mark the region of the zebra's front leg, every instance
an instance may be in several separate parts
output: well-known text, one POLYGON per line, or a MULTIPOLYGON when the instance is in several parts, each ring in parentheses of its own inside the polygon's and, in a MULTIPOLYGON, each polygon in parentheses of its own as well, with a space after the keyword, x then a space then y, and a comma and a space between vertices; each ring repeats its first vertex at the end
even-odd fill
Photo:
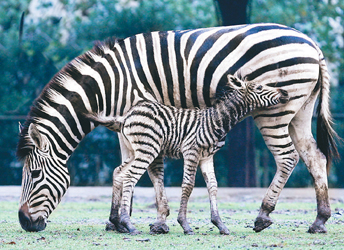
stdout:
POLYGON ((269 215, 275 208, 278 199, 280 194, 297 163, 299 159, 299 156, 293 144, 289 135, 288 134, 283 136, 273 136, 280 139, 277 140, 273 139, 267 140, 264 135, 264 138, 268 147, 273 154, 277 165, 277 170, 275 175, 265 195, 260 208, 259 214, 255 220, 253 229, 255 232, 259 232, 268 227, 273 223, 269 215))
POLYGON ((217 206, 217 182, 214 171, 213 155, 207 158, 200 161, 200 167, 205 181, 207 186, 209 196, 211 213, 211 222, 220 230, 220 234, 228 235, 230 233, 229 231, 220 218, 217 206))
POLYGON ((187 204, 190 196, 193 190, 195 182, 196 170, 197 170, 198 160, 195 156, 188 154, 190 155, 184 156, 184 169, 182 185, 182 193, 180 205, 180 209, 178 215, 177 221, 182 227, 184 231, 184 234, 193 235, 194 235, 194 233, 186 219, 187 209, 187 204))
POLYGON ((140 233, 133 225, 130 219, 130 215, 131 199, 133 194, 133 190, 136 184, 141 177, 155 158, 151 155, 137 151, 135 151, 135 158, 130 165, 124 176, 123 181, 122 197, 120 209, 120 221, 121 225, 127 229, 131 235, 135 235, 140 233))
POLYGON ((112 201, 109 219, 109 223, 107 223, 106 227, 106 231, 117 231, 121 233, 128 233, 128 230, 119 223, 119 214, 120 204, 122 197, 122 189, 123 185, 122 184, 124 173, 126 171, 127 167, 122 168, 128 164, 127 158, 128 159, 133 156, 131 151, 127 147, 124 142, 122 134, 118 132, 118 139, 120 144, 122 164, 121 167, 116 168, 113 173, 113 184, 112 201))
POLYGON ((166 194, 164 187, 164 171, 163 158, 161 155, 155 159, 153 163, 149 166, 148 171, 149 176, 153 184, 155 191, 156 195, 157 213, 157 221, 153 224, 150 225, 150 234, 165 234, 169 232, 169 228, 166 223, 166 218, 170 213, 170 209, 168 205, 166 194))
POLYGON ((109 219, 112 224, 107 224, 106 229, 107 231, 112 230, 118 231, 118 232, 122 233, 126 233, 130 232, 120 223, 120 216, 119 212, 122 198, 123 180, 124 177, 133 160, 133 156, 132 158, 127 159, 124 163, 115 169, 113 173, 113 187, 112 200, 111 211, 109 219))

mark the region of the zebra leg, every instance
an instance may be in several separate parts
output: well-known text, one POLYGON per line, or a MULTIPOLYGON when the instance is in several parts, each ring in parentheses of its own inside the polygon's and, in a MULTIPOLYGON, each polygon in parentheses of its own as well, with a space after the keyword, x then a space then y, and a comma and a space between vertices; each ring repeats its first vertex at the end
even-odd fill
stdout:
POLYGON ((118 167, 114 170, 113 175, 113 187, 112 202, 110 215, 110 219, 109 223, 107 223, 106 227, 106 231, 117 231, 121 233, 128 233, 128 230, 119 223, 119 211, 120 203, 122 195, 122 184, 120 179, 118 178, 122 177, 125 171, 128 167, 128 165, 127 165, 129 161, 125 161, 131 157, 133 160, 132 152, 128 149, 123 140, 123 136, 119 133, 118 132, 118 137, 120 145, 121 151, 122 164, 120 168, 118 167), (117 180, 117 183, 114 182, 117 180))
POLYGON ((189 154, 190 155, 184 156, 184 169, 182 185, 182 194, 181 198, 180 207, 177 220, 184 230, 184 234, 193 235, 194 235, 194 233, 186 219, 187 208, 187 204, 195 183, 196 169, 197 171, 198 160, 193 157, 189 154))
POLYGON ((305 164, 313 179, 315 188, 317 203, 317 216, 313 224, 309 228, 308 233, 326 233, 327 231, 325 225, 326 221, 331 217, 331 211, 328 193, 327 173, 326 164, 327 163, 326 158, 320 150, 319 150, 311 132, 311 121, 313 112, 308 110, 307 106, 301 110, 302 114, 298 114, 292 121, 290 128, 290 133, 295 144, 296 148, 305 164))
POLYGON ((140 233, 134 226, 130 220, 130 214, 131 200, 133 192, 134 187, 138 181, 150 165, 155 159, 152 155, 144 154, 139 151, 135 151, 135 157, 131 164, 129 169, 125 173, 122 184, 123 184, 122 195, 120 214, 120 223, 128 230, 130 234, 135 235, 140 233))
POLYGON ((164 170, 163 159, 162 154, 155 159, 153 163, 149 166, 148 171, 149 176, 152 181, 155 191, 156 195, 157 213, 158 211, 157 217, 157 221, 153 224, 150 225, 150 234, 165 234, 169 232, 169 228, 166 223, 166 218, 170 213, 170 209, 168 205, 166 194, 164 187, 164 170))
POLYGON ((209 157, 200 161, 200 167, 205 181, 207 186, 210 201, 211 217, 211 222, 220 230, 220 234, 229 235, 229 231, 220 218, 217 206, 217 182, 214 171, 213 155, 209 157))
POLYGON ((258 233, 272 224, 272 219, 268 216, 275 208, 279 195, 286 183, 291 174, 299 159, 299 156, 291 139, 288 132, 288 123, 284 127, 280 128, 267 129, 261 128, 261 131, 268 147, 273 154, 277 165, 277 170, 273 179, 265 195, 260 208, 259 214, 254 223, 254 227, 253 230, 258 233))
POLYGON ((111 223, 107 224, 106 229, 108 231, 113 230, 117 231, 121 233, 126 233, 130 232, 120 223, 120 214, 119 216, 120 203, 122 196, 123 181, 124 175, 128 169, 130 167, 133 160, 133 157, 127 159, 124 163, 115 169, 113 173, 113 185, 112 202, 111 211, 109 219, 111 223))

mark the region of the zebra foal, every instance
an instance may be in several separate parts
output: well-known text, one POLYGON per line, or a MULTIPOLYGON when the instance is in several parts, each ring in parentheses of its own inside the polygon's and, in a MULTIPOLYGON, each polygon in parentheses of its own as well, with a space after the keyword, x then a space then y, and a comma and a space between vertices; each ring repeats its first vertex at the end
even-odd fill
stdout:
MULTIPOLYGON (((214 155, 225 143, 225 137, 232 127, 251 111, 260 108, 288 102, 288 94, 286 90, 259 85, 253 82, 245 82, 234 76, 227 75, 228 82, 225 90, 212 107, 205 109, 183 109, 165 105, 158 102, 146 101, 141 101, 135 106, 131 108, 125 116, 118 118, 109 118, 99 115, 87 115, 91 122, 103 125, 114 131, 121 133, 130 152, 129 156, 121 166, 119 166, 114 177, 114 189, 118 194, 122 193, 121 204, 117 203, 117 210, 120 206, 120 217, 114 220, 116 228, 123 226, 132 234, 137 234, 138 230, 131 223, 129 218, 133 188, 152 162, 160 156, 167 156, 175 158, 184 158, 184 172, 182 186, 182 193, 178 221, 184 230, 184 234, 194 234, 186 219, 187 203, 194 186, 197 167, 201 161, 208 161, 210 156, 214 155)), ((210 199, 212 223, 219 228, 221 234, 229 234, 229 231, 223 223, 219 215, 216 202, 217 182, 214 174, 213 163, 209 165, 211 169, 203 167, 209 164, 201 164, 201 170, 207 185, 210 199)), ((120 196, 115 200, 120 201, 120 196)))

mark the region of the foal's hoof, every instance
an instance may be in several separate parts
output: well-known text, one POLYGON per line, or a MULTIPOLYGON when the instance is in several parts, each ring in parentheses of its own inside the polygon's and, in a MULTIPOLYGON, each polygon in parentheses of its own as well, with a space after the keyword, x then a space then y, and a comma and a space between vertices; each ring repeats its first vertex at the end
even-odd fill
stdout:
POLYGON ((106 222, 106 226, 105 230, 108 231, 117 231, 116 227, 115 226, 112 222, 106 222))
POLYGON ((137 235, 142 233, 136 229, 135 229, 129 233, 131 234, 129 235, 134 235, 132 236, 137 235))
POLYGON ((105 230, 108 231, 116 231, 120 233, 129 233, 129 230, 122 225, 119 222, 115 223, 114 223, 110 221, 106 223, 106 227, 105 230))
POLYGON ((308 228, 310 229, 306 232, 314 234, 315 233, 327 233, 327 229, 326 228, 323 224, 319 225, 317 225, 314 223, 308 228))
POLYGON ((257 217, 254 223, 255 227, 252 229, 256 232, 259 232, 263 230, 268 227, 273 223, 271 218, 269 217, 257 217))
POLYGON ((165 224, 167 223, 161 222, 157 222, 153 224, 150 224, 150 234, 154 235, 155 234, 167 234, 169 231, 169 227, 165 224))

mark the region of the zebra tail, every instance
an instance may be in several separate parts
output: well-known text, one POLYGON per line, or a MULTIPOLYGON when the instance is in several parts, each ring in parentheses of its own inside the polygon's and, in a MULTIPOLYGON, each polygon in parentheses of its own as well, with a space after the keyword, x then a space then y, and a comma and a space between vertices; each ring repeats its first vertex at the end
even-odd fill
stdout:
POLYGON ((337 147, 337 140, 340 141, 341 139, 332 127, 333 123, 332 117, 329 106, 330 95, 330 77, 327 68, 325 60, 321 52, 320 51, 322 58, 320 64, 320 72, 317 86, 318 85, 320 88, 319 103, 317 109, 317 144, 322 153, 324 154, 327 160, 327 173, 329 174, 331 163, 334 158, 339 158, 339 153, 337 147))
POLYGON ((110 130, 117 132, 120 132, 122 128, 123 124, 123 122, 119 120, 121 119, 117 119, 114 117, 106 117, 100 116, 96 114, 88 114, 84 116, 91 122, 95 123, 95 125, 100 125, 104 126, 110 130))

